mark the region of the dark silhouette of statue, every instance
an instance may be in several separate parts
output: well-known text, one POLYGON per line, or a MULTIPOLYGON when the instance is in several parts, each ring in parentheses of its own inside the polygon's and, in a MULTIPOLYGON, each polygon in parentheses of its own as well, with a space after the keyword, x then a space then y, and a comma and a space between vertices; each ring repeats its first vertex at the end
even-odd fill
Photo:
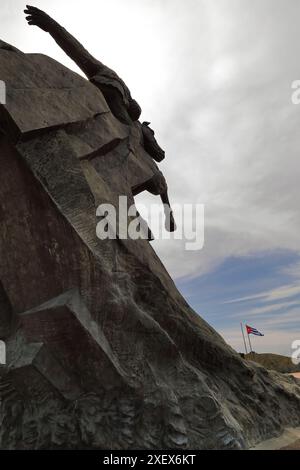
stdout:
MULTIPOLYGON (((130 90, 117 73, 96 59, 65 29, 47 14, 43 11, 33 6, 27 5, 24 11, 27 14, 26 19, 29 25, 35 25, 49 33, 57 43, 85 74, 92 83, 99 88, 104 96, 111 111, 116 118, 125 125, 129 125, 138 120, 141 114, 141 108, 137 102, 132 98, 130 90)), ((168 195, 168 189, 166 181, 162 173, 158 171, 149 182, 145 183, 140 190, 146 190, 156 195, 160 195, 165 208, 166 222, 166 229, 172 232, 176 230, 176 226, 170 205, 168 195)), ((143 144, 146 151, 153 159, 159 162, 165 157, 165 153, 158 144, 154 136, 154 132, 149 126, 150 123, 144 122, 141 126, 143 138, 143 144)))

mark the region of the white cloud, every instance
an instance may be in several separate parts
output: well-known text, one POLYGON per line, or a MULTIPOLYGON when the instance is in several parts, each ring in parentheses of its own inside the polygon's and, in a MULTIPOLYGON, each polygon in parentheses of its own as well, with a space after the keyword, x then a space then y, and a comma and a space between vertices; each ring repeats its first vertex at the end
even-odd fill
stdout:
MULTIPOLYGON (((298 301, 294 301, 279 303, 277 303, 265 306, 252 309, 248 312, 248 314, 253 315, 261 315, 263 314, 276 312, 282 310, 289 309, 294 306, 300 306, 300 300, 296 300, 298 301)), ((298 316, 298 320, 300 320, 300 316, 298 316)))
POLYGON ((273 328, 288 329, 290 328, 292 323, 294 326, 296 322, 298 325, 297 329, 291 328, 293 330, 293 334, 299 338, 300 340, 300 310, 298 306, 298 308, 294 308, 289 311, 290 312, 285 312, 284 315, 279 315, 275 317, 266 318, 261 320, 261 324, 266 326, 268 325, 273 328))
MULTIPOLYGON (((226 301, 222 302, 225 304, 231 304, 250 301, 259 299, 263 302, 270 302, 292 297, 300 294, 300 284, 289 284, 291 285, 286 285, 266 291, 252 295, 226 301)), ((273 306, 275 306, 278 304, 272 304, 272 306, 263 307, 261 308, 267 309, 273 306)), ((258 313, 258 309, 257 310, 258 313)))

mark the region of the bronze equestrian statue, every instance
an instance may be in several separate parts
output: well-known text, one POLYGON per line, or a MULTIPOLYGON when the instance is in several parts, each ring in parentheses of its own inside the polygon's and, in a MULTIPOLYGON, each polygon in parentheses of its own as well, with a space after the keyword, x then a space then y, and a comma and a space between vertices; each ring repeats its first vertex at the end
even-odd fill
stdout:
MULTIPOLYGON (((117 73, 96 59, 65 29, 47 14, 43 11, 35 7, 27 5, 24 11, 29 25, 35 25, 49 33, 64 51, 79 67, 93 84, 99 88, 104 96, 111 111, 116 118, 125 125, 129 125, 138 120, 141 114, 141 108, 137 102, 132 98, 130 90, 117 73)), ((158 170, 152 178, 141 190, 146 190, 156 195, 160 195, 165 208, 166 222, 165 226, 168 231, 172 232, 176 230, 176 226, 168 197, 168 189, 166 181, 162 173, 158 170)), ((141 126, 143 138, 143 144, 146 151, 153 159, 159 162, 165 157, 165 153, 158 144, 154 136, 154 132, 149 126, 150 123, 144 122, 141 126)))

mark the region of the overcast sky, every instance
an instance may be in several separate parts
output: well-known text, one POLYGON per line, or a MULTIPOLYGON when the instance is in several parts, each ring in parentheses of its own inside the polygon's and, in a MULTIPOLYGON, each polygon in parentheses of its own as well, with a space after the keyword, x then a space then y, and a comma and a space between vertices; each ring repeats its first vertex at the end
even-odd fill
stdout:
MULTIPOLYGON (((244 321, 264 331, 266 337, 253 339, 255 350, 290 354, 292 340, 300 338, 300 242, 299 191, 300 107, 291 103, 292 82, 300 78, 300 0, 90 0, 36 0, 33 4, 45 10, 68 29, 99 59, 116 70, 126 82, 143 109, 142 118, 151 122, 160 143, 166 150, 167 156, 161 167, 168 180, 173 203, 205 203, 205 245, 203 251, 187 252, 181 241, 155 241, 154 246, 189 303, 237 349, 242 350, 239 322, 244 321)), ((76 67, 64 54, 47 34, 26 24, 23 13, 25 2, 17 0, 0 0, 1 38, 26 52, 43 52, 77 71, 76 67)), ((142 196, 137 200, 149 204, 154 198, 142 196)))

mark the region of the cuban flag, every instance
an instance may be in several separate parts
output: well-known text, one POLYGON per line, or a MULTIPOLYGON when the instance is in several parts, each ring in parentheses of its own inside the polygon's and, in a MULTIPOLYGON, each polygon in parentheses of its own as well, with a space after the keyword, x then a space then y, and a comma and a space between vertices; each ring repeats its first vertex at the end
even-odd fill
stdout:
POLYGON ((258 329, 252 327, 248 325, 246 325, 247 335, 252 334, 258 336, 264 336, 264 334, 263 334, 257 330, 258 329))

